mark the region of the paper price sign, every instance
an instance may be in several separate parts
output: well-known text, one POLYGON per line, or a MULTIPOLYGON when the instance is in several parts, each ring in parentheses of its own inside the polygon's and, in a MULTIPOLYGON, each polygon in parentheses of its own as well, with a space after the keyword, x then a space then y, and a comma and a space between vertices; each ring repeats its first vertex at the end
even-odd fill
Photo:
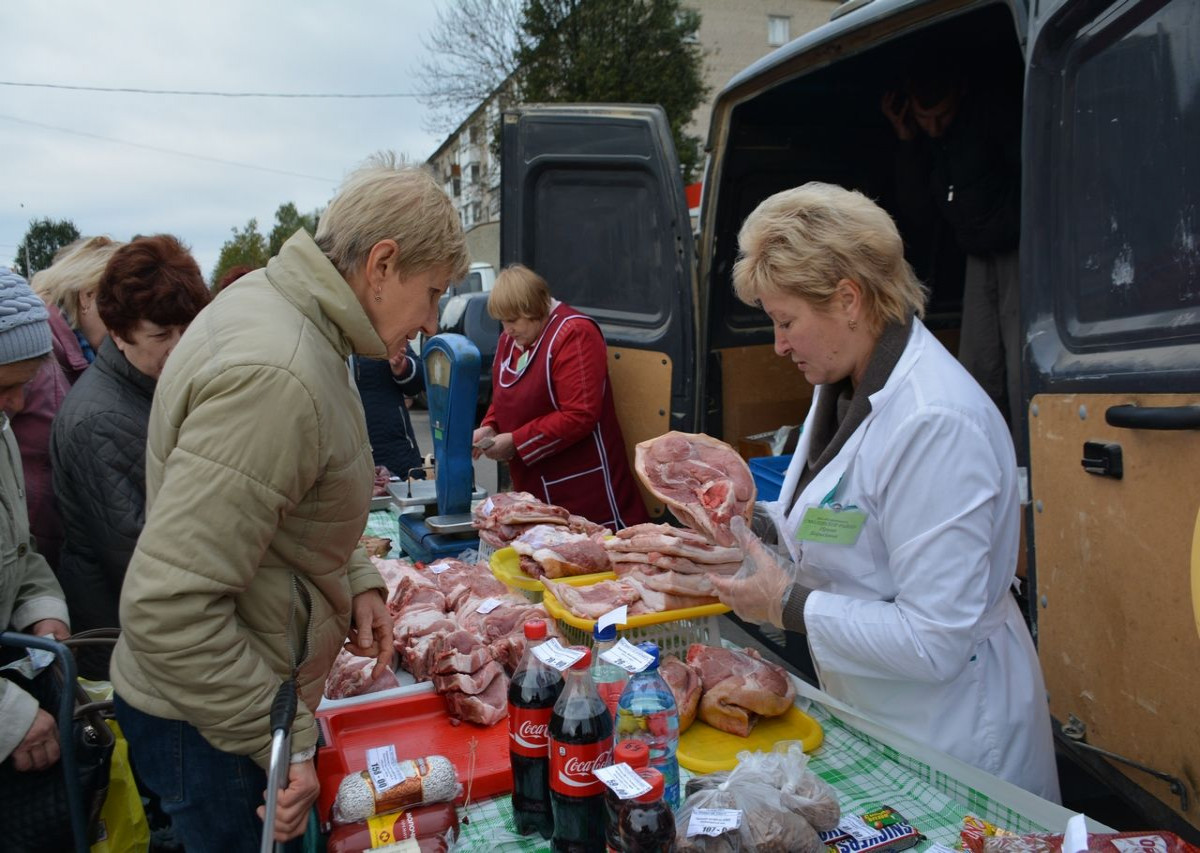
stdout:
POLYGON ((686 833, 688 837, 696 835, 706 835, 715 837, 740 827, 743 811, 735 809, 708 809, 698 808, 692 810, 686 833))
POLYGON ((639 796, 650 790, 651 786, 626 763, 619 763, 605 767, 594 769, 594 775, 616 794, 619 799, 626 800, 639 796))
POLYGON ((641 672, 653 662, 653 656, 630 643, 623 638, 610 649, 604 652, 600 656, 603 660, 618 666, 631 673, 641 672))
POLYGON ((394 745, 388 745, 367 750, 367 769, 375 788, 378 793, 382 793, 398 784, 415 771, 411 761, 397 761, 394 745))
POLYGON ((438 562, 429 566, 429 569, 433 574, 438 575, 447 571, 451 566, 445 562, 438 562))
POLYGON ((627 615, 628 605, 623 605, 602 615, 596 622, 596 627, 602 630, 609 625, 618 625, 625 624, 628 618, 627 615))
POLYGON ((561 671, 568 668, 584 656, 584 651, 570 648, 564 648, 556 638, 552 638, 533 648, 533 655, 547 665, 557 670, 561 671))
POLYGON ((848 815, 843 817, 839 823, 837 828, 846 834, 850 835, 857 840, 862 841, 870 839, 878 835, 879 831, 869 826, 862 818, 857 815, 848 815))
POLYGON ((501 600, 491 597, 489 597, 479 604, 476 612, 483 614, 487 614, 504 604, 501 600))

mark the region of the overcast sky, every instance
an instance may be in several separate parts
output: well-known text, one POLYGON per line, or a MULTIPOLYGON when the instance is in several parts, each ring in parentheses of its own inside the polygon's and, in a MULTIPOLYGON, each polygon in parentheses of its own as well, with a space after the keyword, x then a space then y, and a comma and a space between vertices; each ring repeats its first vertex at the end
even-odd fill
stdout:
MULTIPOLYGON (((344 175, 374 151, 388 148, 423 162, 442 141, 423 127, 424 109, 415 98, 332 100, 196 97, 68 91, 0 85, 0 265, 9 266, 31 218, 71 219, 83 235, 106 234, 121 240, 136 234, 172 233, 191 247, 207 279, 230 229, 256 216, 262 233, 269 233, 277 206, 291 200, 305 213, 327 203, 344 175), (220 164, 179 154, 228 161, 220 164)), ((280 93, 394 93, 415 91, 413 72, 422 57, 421 35, 434 25, 438 0, 348 0, 342 3, 271 0, 208 0, 185 3, 169 0, 0 0, 0 81, 102 87, 280 93)))

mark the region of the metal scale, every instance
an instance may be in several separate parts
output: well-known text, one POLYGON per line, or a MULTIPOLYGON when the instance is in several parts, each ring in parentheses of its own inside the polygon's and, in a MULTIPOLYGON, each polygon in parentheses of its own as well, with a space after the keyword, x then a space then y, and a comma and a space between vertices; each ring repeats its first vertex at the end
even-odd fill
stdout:
POLYGON ((475 486, 471 443, 479 387, 480 353, 475 344, 463 335, 447 333, 428 339, 422 349, 426 379, 426 392, 435 461, 435 474, 432 480, 410 480, 388 485, 398 510, 398 531, 401 549, 415 561, 428 563, 441 558, 456 557, 465 550, 479 547, 479 541, 471 523, 471 501, 484 499, 488 492, 475 486))

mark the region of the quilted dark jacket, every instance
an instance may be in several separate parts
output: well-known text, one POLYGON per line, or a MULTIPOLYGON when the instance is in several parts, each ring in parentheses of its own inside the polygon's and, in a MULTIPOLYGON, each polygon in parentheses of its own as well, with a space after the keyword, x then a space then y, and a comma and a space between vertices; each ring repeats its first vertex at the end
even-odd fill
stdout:
POLYGON ((92 367, 82 375, 67 395, 53 423, 51 446, 53 484, 66 534, 60 557, 59 579, 67 599, 73 631, 102 627, 117 627, 119 598, 123 577, 144 523, 145 491, 145 460, 147 429, 156 381, 132 366, 110 338, 105 337, 92 367))

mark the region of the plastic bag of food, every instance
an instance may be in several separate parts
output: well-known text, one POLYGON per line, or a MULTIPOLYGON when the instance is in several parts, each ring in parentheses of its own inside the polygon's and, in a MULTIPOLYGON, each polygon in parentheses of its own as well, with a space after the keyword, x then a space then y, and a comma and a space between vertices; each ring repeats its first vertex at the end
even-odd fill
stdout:
POLYGON ((346 775, 339 785, 331 811, 331 820, 338 825, 363 821, 378 814, 434 803, 453 801, 462 790, 453 764, 445 757, 438 755, 408 760, 396 760, 394 750, 381 752, 376 750, 368 751, 368 770, 346 775))
POLYGON ((807 819, 781 802, 790 795, 781 796, 779 789, 758 781, 735 780, 732 772, 730 778, 715 787, 698 790, 691 794, 676 813, 677 840, 676 849, 679 853, 723 853, 735 851, 754 851, 758 853, 822 853, 825 845, 807 819))
POLYGON ((790 809, 800 814, 820 833, 836 827, 842 815, 836 793, 832 787, 808 768, 809 758, 798 741, 779 742, 769 753, 744 751, 738 753, 738 765, 729 772, 729 780, 733 786, 745 782, 762 783, 782 793, 781 801, 790 809))

